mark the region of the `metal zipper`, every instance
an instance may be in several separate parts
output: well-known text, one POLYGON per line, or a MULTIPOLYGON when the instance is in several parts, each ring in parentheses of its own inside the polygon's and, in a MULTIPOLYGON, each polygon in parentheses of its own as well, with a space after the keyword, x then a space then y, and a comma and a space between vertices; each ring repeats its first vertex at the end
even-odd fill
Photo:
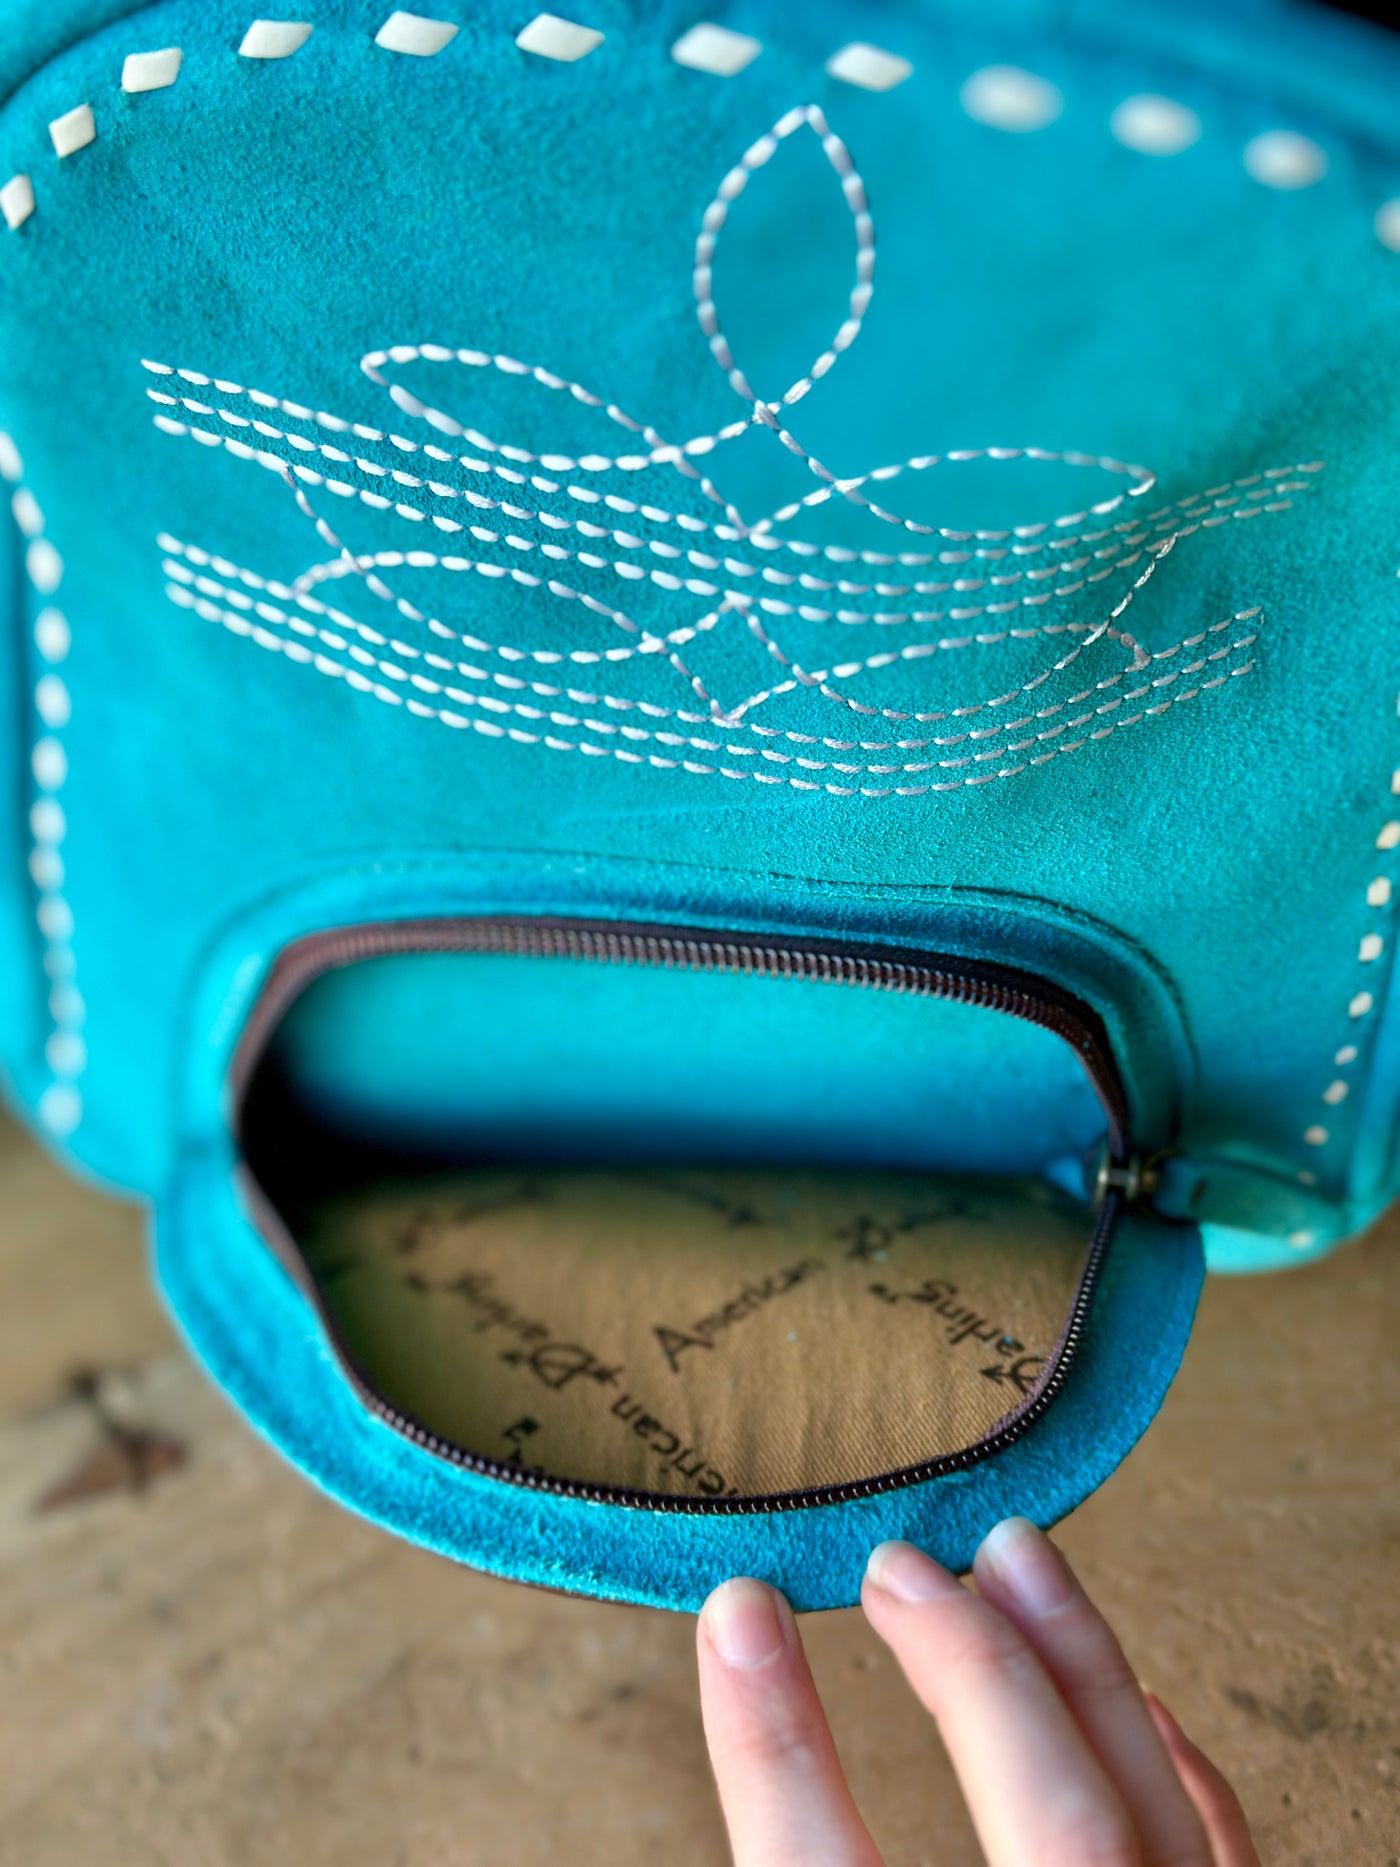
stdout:
POLYGON ((405 921, 332 930, 297 941, 278 958, 246 1025, 229 1074, 239 1144, 248 1085, 277 1026, 303 991, 321 975, 360 960, 395 954, 453 952, 662 967, 802 981, 947 999, 1005 1013, 1049 1030, 1070 1045, 1087 1073, 1107 1120, 1106 1160, 1100 1175, 1091 1241, 1064 1329, 1027 1401, 969 1447, 876 1476, 839 1484, 743 1498, 681 1497, 547 1476, 495 1461, 442 1438, 380 1396, 359 1368, 280 1214, 258 1183, 245 1158, 240 1164, 240 1182, 253 1219, 311 1301, 344 1373, 364 1406, 403 1437, 452 1464, 531 1489, 591 1501, 690 1514, 734 1514, 810 1507, 867 1497, 967 1468, 1011 1445, 1039 1420, 1065 1383, 1080 1344, 1106 1253, 1140 1171, 1128 1152, 1128 1103, 1102 1021, 1092 1009, 1048 981, 1010 967, 895 947, 607 921, 522 916, 405 921))

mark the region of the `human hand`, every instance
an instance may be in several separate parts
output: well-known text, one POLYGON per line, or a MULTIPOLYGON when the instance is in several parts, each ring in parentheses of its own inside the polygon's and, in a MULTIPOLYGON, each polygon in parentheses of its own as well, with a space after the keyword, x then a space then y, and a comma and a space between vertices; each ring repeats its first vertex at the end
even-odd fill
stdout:
MULTIPOLYGON (((975 1594, 908 1543, 883 1543, 871 1555, 862 1590, 862 1608, 939 1727, 990 1867, 1260 1867, 1242 1809, 1228 1782, 1136 1680, 1114 1635, 1050 1540, 1024 1519, 1011 1518, 990 1532, 974 1559, 975 1594)), ((751 1578, 735 1578, 713 1591, 699 1615, 697 1641, 704 1729, 737 1867, 879 1867, 879 1856, 846 1784, 791 1610, 782 1595, 751 1578)))

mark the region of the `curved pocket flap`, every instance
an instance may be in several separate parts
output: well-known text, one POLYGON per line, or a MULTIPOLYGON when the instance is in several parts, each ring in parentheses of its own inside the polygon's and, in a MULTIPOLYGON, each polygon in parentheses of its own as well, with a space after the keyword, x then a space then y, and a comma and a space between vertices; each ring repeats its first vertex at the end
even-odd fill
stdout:
MULTIPOLYGON (((1197 1229, 1107 1207, 1097 1274, 1068 1320, 1074 1339, 1045 1358, 1058 1375, 1040 1407, 1026 1408, 1039 1374, 1023 1361, 1034 1345, 974 1305, 925 1276, 903 1281, 895 1252, 879 1268, 855 1259, 873 1314, 922 1323, 922 1355, 885 1358, 888 1368, 972 1370, 963 1392, 1006 1390, 1005 1418, 1024 1417, 1020 1431, 997 1433, 995 1419, 978 1418, 986 1449, 865 1474, 865 1482, 747 1495, 732 1484, 706 1508, 699 1482, 665 1502, 620 1499, 583 1472, 572 1490, 547 1489, 531 1479, 528 1446, 538 1432, 520 1432, 495 1473, 455 1462, 441 1433, 410 1433, 365 1402, 364 1372, 326 1291, 348 1278, 383 1275, 383 1265, 354 1266, 366 1242, 346 1244, 338 1280, 330 1257, 320 1256, 320 1279, 291 1276, 251 1216, 236 1154, 229 1142, 188 1154, 158 1212, 157 1247, 162 1281, 198 1355, 261 1429, 295 1462, 344 1503, 412 1539, 495 1574, 572 1591, 694 1611, 715 1583, 736 1572, 769 1578, 801 1609, 854 1603, 870 1547, 886 1537, 909 1537, 961 1571, 994 1521, 1014 1512, 1048 1525, 1074 1507, 1115 1468, 1157 1411, 1185 1347, 1204 1270, 1197 1229)), ((532 1398, 505 1427, 531 1420, 543 1432, 548 1401, 561 1402, 569 1388, 597 1403, 585 1411, 623 1442, 628 1432, 654 1455, 657 1433, 689 1441, 663 1413, 650 1388, 647 1434, 616 1412, 615 1384, 596 1377, 617 1365, 603 1353, 557 1388, 529 1366, 530 1354, 555 1336, 521 1340, 521 1329, 550 1322, 483 1281, 441 1300, 471 1323, 452 1344, 459 1360, 474 1339, 482 1364, 516 1353, 498 1371, 532 1398), (496 1322, 479 1327, 494 1301, 496 1322)), ((721 1334, 761 1329, 756 1316, 838 1288, 833 1260, 718 1327, 713 1348, 669 1346, 677 1359, 712 1364, 721 1334)), ((571 1325, 585 1319, 577 1282, 555 1266, 552 1298, 571 1325)), ((744 1358, 761 1395, 775 1349, 771 1327, 762 1353, 744 1358)), ((454 1250, 451 1226, 396 1259, 454 1250)), ((826 1387, 842 1392, 841 1358, 831 1357, 826 1387)), ((405 1232, 389 1225, 389 1264, 405 1232)), ((704 1338, 691 1315, 675 1333, 704 1338)), ((441 1265, 444 1286, 468 1273, 441 1265)), ((835 1213, 832 1231, 851 1226, 851 1214, 835 1213)), ((715 1418, 712 1400, 687 1419, 715 1418)), ((786 1389, 771 1375, 773 1401, 786 1389)), ((950 1442, 967 1428, 952 1420, 950 1442)), ((847 1358, 848 1386, 860 1385, 847 1358)))

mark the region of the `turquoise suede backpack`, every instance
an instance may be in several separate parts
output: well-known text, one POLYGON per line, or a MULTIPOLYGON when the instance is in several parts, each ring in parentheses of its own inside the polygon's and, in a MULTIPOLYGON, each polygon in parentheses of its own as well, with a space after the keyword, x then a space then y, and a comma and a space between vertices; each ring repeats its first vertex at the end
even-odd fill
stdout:
POLYGON ((871 1546, 906 1535, 958 1568, 1002 1515, 1053 1522, 1106 1477, 1149 1423, 1183 1352, 1203 1274, 1308 1262, 1369 1221, 1396 1192, 1400 1030, 1389 990, 1399 791, 1400 42, 1304 0, 903 0, 591 1, 577 20, 495 0, 394 12, 384 0, 297 0, 296 19, 255 19, 245 0, 7 0, 0 28, 0 464, 12 519, 0 533, 0 1053, 12 1098, 79 1170, 151 1201, 159 1281, 196 1354, 260 1429, 337 1498, 408 1537, 490 1571, 564 1589, 691 1610, 727 1574, 762 1575, 807 1609, 852 1602, 871 1546))

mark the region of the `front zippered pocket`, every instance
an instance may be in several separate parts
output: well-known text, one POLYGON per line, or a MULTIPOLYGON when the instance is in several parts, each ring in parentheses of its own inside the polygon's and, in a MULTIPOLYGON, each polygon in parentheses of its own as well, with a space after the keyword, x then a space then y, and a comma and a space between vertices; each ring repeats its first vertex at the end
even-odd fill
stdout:
MULTIPOLYGON (((674 927, 522 916, 396 923, 325 932, 296 943, 276 965, 247 1027, 232 1072, 248 1200, 260 1226, 314 1302, 343 1371, 373 1414, 438 1457, 506 1482, 576 1497, 686 1513, 788 1509, 872 1495, 967 1467, 1013 1444, 1041 1418, 1068 1379, 1132 1173, 1126 1096, 1100 1019, 1070 993, 1015 968, 900 948, 674 927), (1029 1178, 863 1171, 857 1161, 823 1173, 832 1138, 848 1132, 839 1109, 812 1161, 630 1162, 624 1121, 587 1164, 546 1160, 553 1124, 522 1133, 511 1160, 448 1159, 403 1137, 380 1149, 360 1121, 308 1119, 297 1019, 313 1028, 316 987, 334 977, 338 993, 402 963, 433 1027, 467 1004, 459 1073, 468 1078, 497 1007, 544 990, 561 995, 543 1023, 567 1024, 571 1007, 603 1004, 591 1055, 551 1072, 540 1040, 541 1104, 589 1068, 605 1102, 613 1074, 646 1065, 640 1022, 705 1032, 694 1059, 698 1085, 668 1075, 657 1100, 700 1103, 715 1060, 736 1050, 724 1020, 763 992, 787 1031, 842 1012, 825 1044, 858 1050, 873 1006, 909 1005, 884 1054, 917 1081, 920 1042, 965 1043, 968 1019, 1030 1027, 1013 1063, 1026 1081, 1049 1067, 1037 1045, 1073 1059, 1096 1100, 1109 1168, 1097 1212, 1029 1178), (689 1013, 677 1014, 676 975, 684 975, 689 1013), (939 1025, 913 1009, 944 1007, 939 1025)), ((403 1048, 402 1016, 383 1023, 383 1049, 403 1048)), ((939 1105, 952 1113, 971 1084, 953 1082, 939 1105)), ((731 1071, 743 1114, 744 1072, 731 1071)))

